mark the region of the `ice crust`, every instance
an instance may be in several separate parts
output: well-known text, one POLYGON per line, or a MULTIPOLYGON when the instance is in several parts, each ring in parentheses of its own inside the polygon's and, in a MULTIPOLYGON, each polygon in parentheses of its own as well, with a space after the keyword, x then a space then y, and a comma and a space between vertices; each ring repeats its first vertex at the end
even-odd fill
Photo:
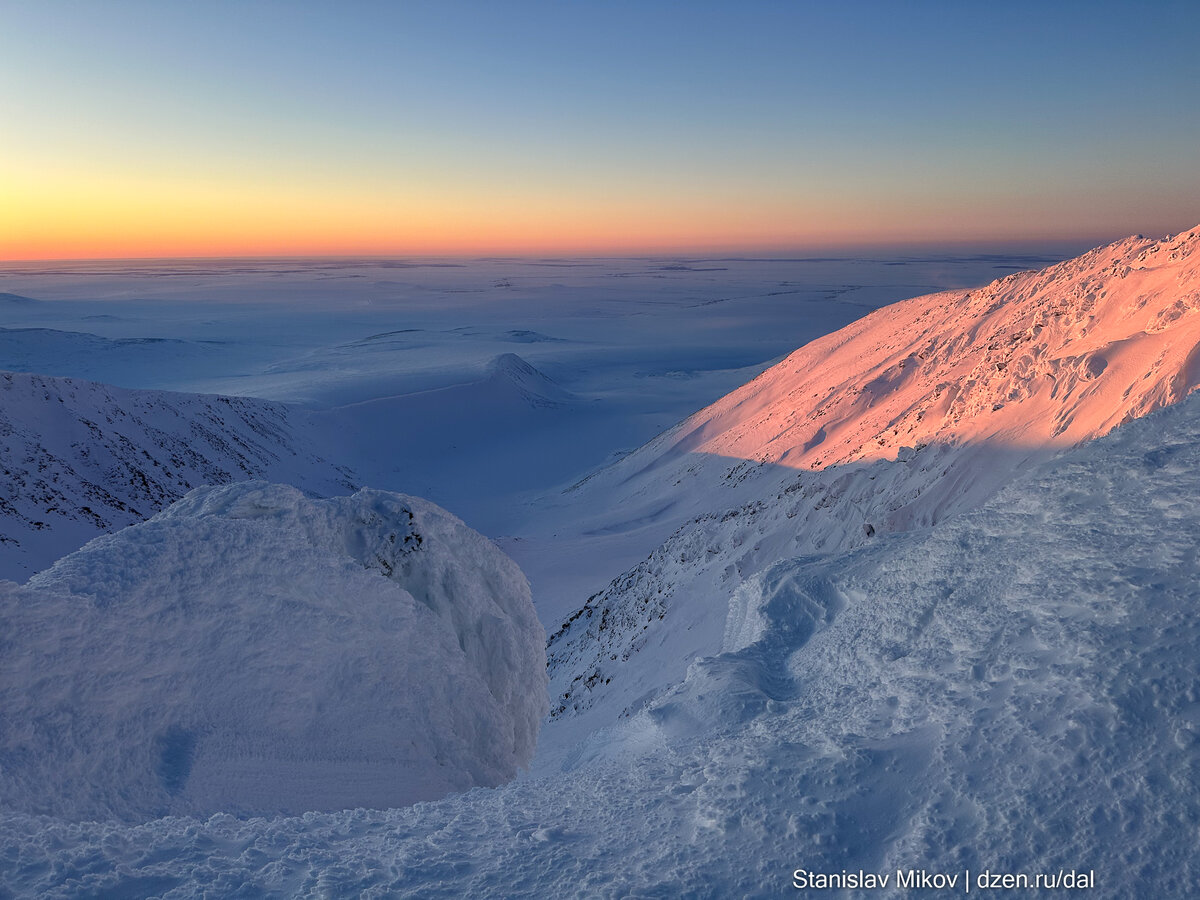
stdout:
POLYGON ((328 500, 311 500, 292 487, 249 482, 197 489, 149 521, 95 540, 21 586, 4 585, 0 693, 0 795, 6 808, 76 818, 138 819, 164 814, 257 813, 396 806, 511 779, 531 759, 546 701, 544 640, 523 575, 495 546, 444 511, 417 498, 371 490, 328 500))

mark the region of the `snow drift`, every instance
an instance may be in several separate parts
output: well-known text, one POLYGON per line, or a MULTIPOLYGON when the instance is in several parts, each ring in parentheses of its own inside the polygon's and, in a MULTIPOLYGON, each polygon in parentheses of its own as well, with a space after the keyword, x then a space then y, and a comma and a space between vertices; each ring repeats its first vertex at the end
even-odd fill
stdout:
POLYGON ((419 499, 372 490, 329 500, 309 500, 294 488, 253 482, 198 489, 151 520, 96 540, 21 586, 0 584, 4 622, 0 641, 0 802, 10 808, 74 818, 112 817, 130 820, 171 813, 268 812, 398 806, 512 778, 531 758, 546 701, 544 640, 523 575, 494 545, 445 512, 419 499))

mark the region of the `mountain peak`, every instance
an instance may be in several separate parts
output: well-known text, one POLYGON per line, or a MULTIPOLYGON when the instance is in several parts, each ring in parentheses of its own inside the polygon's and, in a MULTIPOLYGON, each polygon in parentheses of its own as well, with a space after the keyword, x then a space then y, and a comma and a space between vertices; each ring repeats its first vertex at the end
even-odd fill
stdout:
POLYGON ((562 405, 574 399, 573 395, 515 353, 508 352, 496 356, 488 365, 489 380, 505 383, 512 386, 528 404, 538 407, 550 407, 562 405))

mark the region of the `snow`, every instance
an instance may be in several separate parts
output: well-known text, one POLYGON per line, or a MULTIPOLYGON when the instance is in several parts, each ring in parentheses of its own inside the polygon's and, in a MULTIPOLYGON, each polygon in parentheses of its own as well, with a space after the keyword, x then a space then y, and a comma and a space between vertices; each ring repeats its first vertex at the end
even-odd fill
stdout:
POLYGON ((1039 271, 1015 273, 976 290, 930 294, 887 306, 804 346, 756 378, 657 437, 583 485, 586 494, 617 492, 621 517, 632 509, 662 507, 661 484, 686 486, 691 508, 703 507, 736 460, 785 469, 814 470, 906 455, 927 444, 985 444, 1018 452, 1069 447, 1186 395, 1200 380, 1200 229, 1159 240, 1132 237, 1039 271))
MULTIPOLYGON (((2 694, 16 711, 0 723, 35 721, 45 753, 14 752, 1 768, 0 889, 31 895, 773 896, 791 892, 793 870, 891 872, 893 897, 898 869, 949 873, 1095 871, 1094 897, 1193 895, 1200 738, 1195 616, 1200 475, 1200 316, 1200 228, 1160 241, 1132 237, 1066 262, 971 289, 971 280, 878 310, 896 284, 853 282, 854 263, 820 286, 810 275, 826 261, 708 266, 609 260, 539 275, 535 263, 488 262, 507 276, 484 285, 475 264, 383 279, 379 263, 331 264, 321 275, 344 288, 348 316, 329 318, 311 269, 297 275, 252 265, 253 305, 219 293, 247 282, 182 267, 171 296, 250 322, 304 283, 314 299, 274 349, 242 348, 243 368, 189 388, 235 387, 309 405, 282 407, 295 431, 287 440, 385 487, 417 484, 470 510, 530 574, 539 615, 553 633, 535 664, 538 703, 552 700, 533 755, 503 754, 507 775, 470 781, 493 762, 486 715, 448 722, 470 690, 433 685, 428 709, 408 690, 376 690, 352 661, 401 647, 397 669, 460 677, 531 709, 508 652, 485 646, 494 621, 453 619, 464 587, 435 570, 406 582, 386 534, 351 510, 420 502, 373 492, 325 501, 257 483, 197 492, 149 522, 99 540, 6 595, 4 664, 29 687, 2 694), (437 796, 384 799, 372 789, 381 706, 484 758, 425 770, 437 796), (192 669, 144 638, 211 606, 221 634, 268 647, 248 662, 200 653, 192 669), (729 379, 758 377, 647 442, 636 436, 729 379), (414 620, 438 619, 438 638, 383 632, 398 594, 414 620), (209 695, 247 738, 196 728, 209 695), (279 592, 280 570, 313 589, 295 611, 279 592), (321 798, 312 766, 334 766, 340 800, 321 798), (781 340, 801 334, 817 339, 766 369, 781 340), (833 332, 847 297, 862 300, 866 317, 833 332), (75 734, 99 735, 95 775, 75 734), (131 696, 153 701, 132 717, 118 709, 131 696), (293 754, 298 730, 319 749, 293 754)), ((39 299, 20 327, 57 327, 104 302, 124 316, 149 315, 132 297, 149 273, 39 273, 6 286, 39 299), (106 283, 112 299, 81 299, 106 283)), ((470 550, 447 558, 483 579, 494 568, 470 550)), ((531 608, 515 632, 544 647, 531 608)), ((129 322, 95 322, 94 332, 118 340, 129 322)), ((193 322, 168 338, 212 339, 193 322)), ((26 738, 0 730, 7 748, 26 738)))
POLYGON ((431 503, 371 489, 329 500, 309 500, 292 487, 245 481, 232 486, 199 488, 147 522, 95 540, 21 586, 4 586, 3 675, 0 694, 0 800, 8 810, 133 821, 166 814, 299 812, 359 806, 398 806, 512 778, 531 759, 546 706, 544 637, 521 572, 494 545, 431 503))
MULTIPOLYGON (((0 336, 0 369, 86 379, 124 388, 236 396, 285 404, 297 446, 353 472, 350 482, 429 498, 496 539, 512 554, 543 544, 542 515, 530 502, 621 456, 756 375, 794 348, 885 304, 930 291, 983 284, 996 276, 996 265, 1042 265, 1054 259, 1023 256, 981 257, 960 252, 950 255, 792 259, 580 259, 232 260, 0 264, 0 290, 38 299, 35 304, 0 306, 0 327, 41 330, 0 336), (550 406, 514 402, 513 392, 489 367, 505 353, 513 353, 577 401, 550 406), (419 430, 404 426, 409 411, 436 416, 419 430)), ((596 570, 587 585, 563 585, 563 592, 584 597, 627 566, 590 551, 576 556, 578 570, 596 570)), ((558 593, 554 571, 541 571, 534 553, 522 558, 539 590, 558 593)), ((62 545, 42 565, 79 546, 90 534, 62 545)), ((273 481, 296 483, 287 471, 257 473, 273 481)))
MULTIPOLYGON (((725 633, 724 601, 748 579, 797 554, 828 554, 866 545, 883 534, 927 528, 983 502, 1021 471, 1047 459, 1061 448, 1093 437, 1187 395, 1200 380, 1194 361, 1200 351, 1200 229, 1159 241, 1134 237, 1038 272, 1012 275, 976 291, 916 298, 893 305, 806 346, 750 382, 548 504, 552 523, 574 517, 578 546, 623 542, 625 551, 646 553, 646 543, 663 541, 576 610, 562 609, 549 644, 554 717, 580 719, 548 742, 565 747, 612 717, 638 711, 657 687, 682 678, 694 658, 718 653, 725 633), (1101 369, 1092 363, 1102 356, 1113 361, 1101 369)), ((540 601, 544 622, 555 598, 540 601)))
POLYGON ((285 481, 318 495, 342 493, 356 486, 353 473, 318 454, 301 418, 282 404, 252 399, 122 389, 80 380, 15 373, 0 373, 0 458, 4 475, 0 485, 0 578, 23 580, 94 537, 148 518, 196 486, 257 478, 285 481))
POLYGON ((731 622, 748 615, 757 625, 731 628, 729 646, 695 664, 683 682, 658 692, 643 712, 613 723, 565 766, 545 767, 495 790, 479 790, 403 809, 314 813, 292 818, 166 818, 129 826, 10 815, 3 822, 3 877, 12 890, 49 897, 124 891, 170 897, 218 894, 646 896, 659 894, 773 896, 790 891, 794 869, 975 872, 1095 871, 1095 897, 1189 897, 1199 875, 1193 837, 1200 810, 1194 787, 1200 756, 1195 686, 1200 680, 1194 608, 1200 514, 1192 500, 1200 489, 1200 405, 1193 398, 1024 473, 982 507, 920 532, 890 535, 850 553, 785 560, 751 583, 732 606, 731 622))

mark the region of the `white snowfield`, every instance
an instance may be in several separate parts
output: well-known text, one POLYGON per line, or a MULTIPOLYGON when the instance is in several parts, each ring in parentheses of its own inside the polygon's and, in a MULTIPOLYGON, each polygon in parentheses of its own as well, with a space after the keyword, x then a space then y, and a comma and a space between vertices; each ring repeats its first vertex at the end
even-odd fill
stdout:
POLYGON ((680 455, 697 453, 805 469, 894 457, 901 448, 932 443, 990 442, 1010 447, 1064 447, 1102 434, 1149 411, 1184 397, 1200 377, 1200 234, 1200 228, 1161 240, 1132 237, 1036 272, 1016 273, 977 290, 937 293, 891 305, 813 342, 615 466, 627 476, 646 468, 661 469, 680 455))
MULTIPOLYGON (((911 458, 923 447, 987 447, 1009 455, 1006 471, 1023 458, 1074 445, 1185 396, 1200 380, 1200 227, 1162 240, 1131 237, 1042 270, 1013 274, 979 289, 931 294, 889 305, 808 344, 740 388, 693 415, 608 468, 586 479, 567 503, 595 534, 658 528, 660 540, 688 518, 773 495, 773 487, 794 483, 795 472, 835 470, 840 479, 850 464, 911 458)), ((893 488, 889 509, 870 520, 875 531, 931 524, 930 503, 911 505, 893 488)), ((954 503, 964 487, 976 502, 996 488, 995 482, 976 492, 970 482, 991 476, 988 460, 973 459, 933 506, 954 503)), ((861 517, 847 531, 860 532, 861 517)))
POLYGON ((855 552, 783 561, 751 580, 725 606, 728 643, 691 666, 683 682, 658 690, 642 711, 596 732, 568 767, 542 768, 510 784, 402 809, 245 820, 222 814, 206 819, 164 818, 133 826, 8 815, 0 823, 0 883, 24 895, 287 896, 777 896, 792 893, 793 871, 888 873, 880 898, 912 896, 896 887, 896 869, 965 874, 1089 871, 1096 879, 1086 896, 1190 898, 1200 875, 1195 845, 1200 769, 1200 624, 1194 609, 1200 574, 1200 404, 1192 398, 1026 472, 980 508, 919 532, 886 536, 855 552))
POLYGON ((5 627, 0 639, 0 802, 6 810, 136 822, 163 814, 266 813, 403 805, 509 779, 530 762, 546 705, 545 640, 521 572, 492 543, 431 503, 368 489, 349 497, 312 501, 292 487, 247 482, 225 487, 197 489, 149 521, 93 541, 21 586, 0 583, 5 627))

